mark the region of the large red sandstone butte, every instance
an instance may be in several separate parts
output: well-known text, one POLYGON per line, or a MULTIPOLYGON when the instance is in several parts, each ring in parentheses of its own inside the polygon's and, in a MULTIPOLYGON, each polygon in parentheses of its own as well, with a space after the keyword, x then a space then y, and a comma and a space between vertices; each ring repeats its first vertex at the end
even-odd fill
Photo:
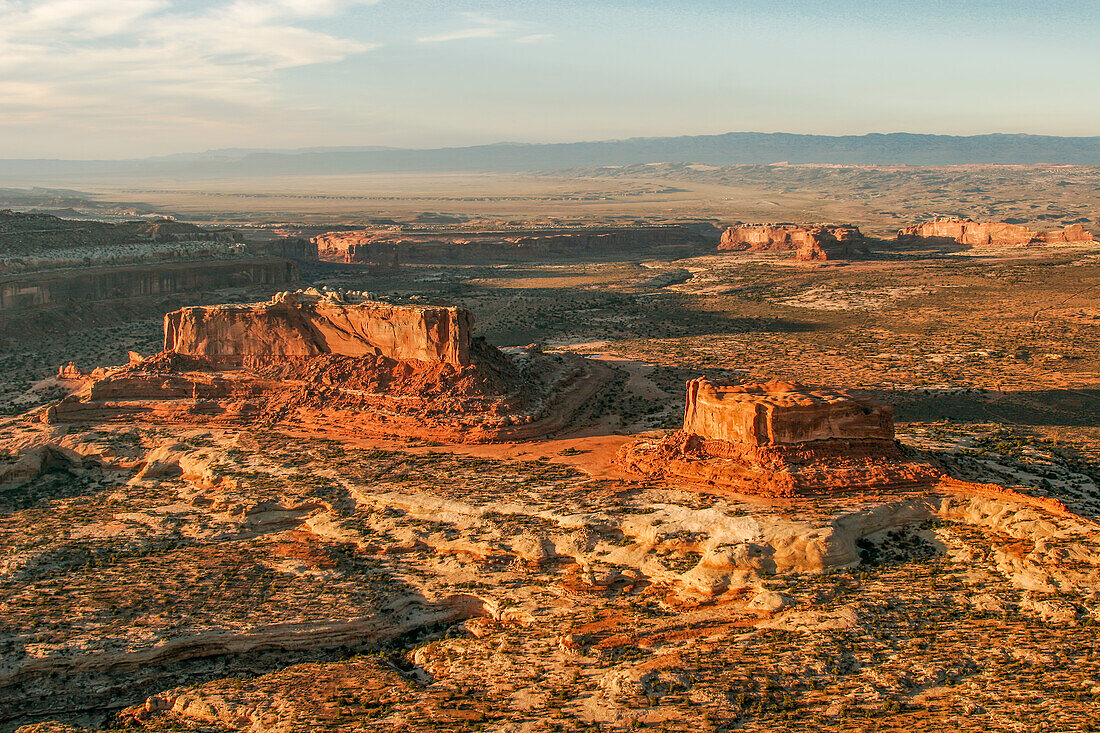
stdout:
POLYGON ((216 363, 257 365, 275 363, 290 357, 311 357, 329 354, 357 357, 380 356, 400 361, 413 361, 460 366, 470 364, 472 317, 465 309, 450 307, 398 306, 372 301, 346 303, 334 298, 304 293, 283 293, 267 303, 236 305, 192 306, 166 314, 164 322, 164 351, 204 358, 216 363))
POLYGON ((789 224, 763 225, 743 225, 739 224, 728 228, 723 234, 718 249, 722 251, 795 251, 797 259, 807 261, 821 261, 839 259, 867 252, 867 241, 857 227, 849 225, 825 225, 805 226, 789 224))
POLYGON ((971 246, 1021 246, 1032 244, 1091 242, 1095 238, 1079 224, 1070 225, 1061 230, 1037 232, 1023 226, 1002 222, 977 222, 967 219, 939 219, 918 224, 899 230, 897 237, 899 241, 948 240, 971 246))
POLYGON ((464 308, 404 306, 370 301, 354 302, 356 294, 324 293, 312 290, 280 294, 268 303, 183 308, 165 316, 165 351, 145 359, 132 355, 128 366, 97 370, 80 381, 80 389, 49 408, 42 417, 46 422, 141 421, 222 424, 286 423, 302 428, 362 436, 418 438, 470 443, 528 439, 561 429, 590 400, 611 372, 598 362, 569 354, 545 354, 529 348, 517 359, 471 335, 472 318, 464 308))
POLYGON ((928 462, 909 459, 894 438, 892 408, 840 390, 812 389, 789 381, 719 387, 702 378, 688 382, 684 428, 655 441, 640 441, 624 446, 618 456, 619 464, 632 471, 652 477, 662 477, 747 494, 786 496, 843 491, 872 491, 928 488, 940 474, 928 462))

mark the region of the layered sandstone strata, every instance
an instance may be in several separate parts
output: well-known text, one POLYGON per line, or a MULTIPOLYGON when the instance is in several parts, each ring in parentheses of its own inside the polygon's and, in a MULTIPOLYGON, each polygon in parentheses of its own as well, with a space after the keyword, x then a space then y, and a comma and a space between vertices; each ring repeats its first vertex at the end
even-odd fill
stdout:
POLYGON ((268 303, 188 307, 166 314, 164 324, 164 350, 227 364, 268 364, 291 358, 306 358, 329 354, 357 357, 380 356, 400 361, 414 361, 462 366, 470 363, 472 316, 464 309, 452 307, 398 306, 372 301, 349 303, 336 298, 299 292, 280 294, 268 303))
POLYGON ((796 251, 796 259, 808 261, 833 260, 867 253, 867 241, 858 228, 850 225, 827 225, 805 226, 789 224, 765 225, 743 225, 739 224, 728 228, 722 235, 718 249, 722 251, 796 251))
POLYGON ((1061 230, 1038 232, 1023 226, 1002 222, 977 222, 967 219, 939 219, 917 224, 898 231, 898 241, 947 240, 970 246, 1020 246, 1035 244, 1090 242, 1095 238, 1079 224, 1070 225, 1061 230))
POLYGON ((619 463, 630 470, 650 476, 682 480, 748 494, 786 496, 846 490, 869 491, 923 488, 939 475, 928 463, 908 459, 894 439, 892 408, 840 390, 811 389, 795 383, 777 382, 720 387, 703 378, 689 381, 683 429, 655 441, 641 441, 625 446, 618 456, 619 463))

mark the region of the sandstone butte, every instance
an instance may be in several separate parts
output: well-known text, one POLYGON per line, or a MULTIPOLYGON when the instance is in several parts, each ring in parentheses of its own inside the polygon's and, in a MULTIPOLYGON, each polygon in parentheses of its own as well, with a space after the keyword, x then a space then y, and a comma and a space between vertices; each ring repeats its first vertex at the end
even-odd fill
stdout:
POLYGON ((850 225, 824 225, 804 226, 789 224, 763 225, 745 225, 739 224, 730 227, 723 233, 718 249, 722 251, 796 251, 796 259, 806 261, 822 261, 840 259, 867 253, 867 241, 857 227, 850 225))
POLYGON ((715 386, 703 377, 689 381, 683 431, 706 440, 717 440, 729 443, 760 445, 794 445, 811 441, 845 439, 893 441, 894 437, 892 407, 854 398, 847 392, 825 389, 812 391, 796 383, 774 381, 769 383, 732 386, 715 386))
POLYGON ((363 299, 360 295, 311 290, 280 294, 267 303, 186 307, 164 316, 164 351, 145 359, 132 353, 128 366, 82 372, 74 363, 60 368, 59 377, 80 382, 80 388, 44 413, 45 422, 116 420, 225 424, 284 423, 332 431, 384 437, 415 437, 468 443, 526 439, 559 429, 592 397, 611 373, 605 365, 571 354, 544 354, 534 347, 512 357, 473 335, 473 316, 463 308, 395 305, 363 299))
POLYGON ((977 222, 967 219, 938 219, 918 224, 899 230, 897 237, 898 241, 947 240, 970 246, 1021 246, 1031 244, 1090 242, 1094 240, 1093 234, 1077 223, 1056 231, 1037 232, 1023 226, 1004 222, 977 222))
POLYGON ((894 439, 892 408, 842 390, 812 389, 796 383, 778 381, 730 386, 715 385, 704 378, 689 380, 683 428, 656 441, 640 441, 624 446, 617 459, 626 469, 649 476, 661 476, 745 494, 788 496, 825 493, 842 490, 889 491, 918 489, 930 486, 939 473, 928 463, 911 459, 894 439))
POLYGON ((1058 515, 1070 514, 1065 505, 1055 499, 1035 497, 995 484, 979 484, 950 478, 916 452, 909 450, 895 440, 892 408, 845 390, 813 389, 797 383, 778 381, 722 387, 700 377, 688 382, 683 429, 654 440, 645 438, 622 446, 615 460, 622 469, 651 478, 664 478, 721 492, 782 497, 846 493, 890 495, 918 492, 924 495, 953 494, 1010 500, 1058 515))
POLYGON ((397 306, 375 301, 349 303, 337 298, 307 293, 280 293, 267 303, 238 305, 192 306, 166 314, 164 321, 164 351, 208 359, 215 363, 241 365, 271 364, 290 358, 301 358, 332 354, 355 357, 380 356, 396 360, 465 366, 471 364, 472 317, 467 310, 455 307, 397 306))

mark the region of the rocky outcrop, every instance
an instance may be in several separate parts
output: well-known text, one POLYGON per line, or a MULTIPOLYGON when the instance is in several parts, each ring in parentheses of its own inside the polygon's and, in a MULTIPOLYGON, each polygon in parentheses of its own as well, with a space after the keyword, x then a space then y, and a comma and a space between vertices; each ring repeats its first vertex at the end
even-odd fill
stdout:
POLYGON ((683 429, 656 440, 643 440, 624 446, 616 459, 625 469, 653 477, 662 476, 741 493, 786 496, 847 491, 893 491, 927 488, 941 475, 927 462, 911 459, 894 439, 892 409, 839 390, 811 389, 795 383, 777 382, 719 387, 702 378, 689 381, 683 429))
POLYGON ((188 307, 166 314, 164 325, 164 351, 208 359, 216 363, 257 365, 275 363, 288 358, 312 357, 328 354, 351 356, 381 356, 399 361, 414 361, 462 366, 470 363, 472 318, 467 310, 451 307, 398 306, 372 301, 348 303, 335 298, 299 292, 279 294, 269 303, 188 307))
POLYGON ((779 444, 788 445, 820 440, 843 439, 867 439, 894 440, 893 412, 891 407, 856 398, 846 391, 824 389, 812 390, 795 383, 773 381, 768 383, 718 387, 702 377, 688 382, 684 432, 704 439, 758 445, 779 444))
POLYGON ((72 450, 53 443, 28 446, 16 454, 0 453, 0 486, 15 485, 21 484, 53 471, 63 472, 95 467, 99 464, 96 458, 83 456, 72 450))
POLYGON ((938 219, 933 221, 917 224, 898 231, 898 242, 947 241, 970 246, 1022 246, 1032 244, 1087 242, 1093 241, 1093 235, 1077 223, 1060 230, 1041 232, 1034 231, 1024 226, 1003 222, 976 222, 969 219, 938 219))
POLYGON ((867 252, 867 241, 858 228, 850 225, 826 225, 804 226, 789 224, 765 225, 746 225, 738 224, 727 229, 722 235, 718 250, 723 251, 795 251, 797 259, 807 261, 820 261, 846 258, 867 252))

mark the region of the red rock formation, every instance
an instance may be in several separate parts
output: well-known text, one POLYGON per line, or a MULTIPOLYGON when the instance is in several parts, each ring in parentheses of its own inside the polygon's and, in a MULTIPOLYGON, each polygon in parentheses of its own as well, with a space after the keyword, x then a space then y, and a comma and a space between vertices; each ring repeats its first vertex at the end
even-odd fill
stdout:
POLYGON ((352 356, 379 355, 396 360, 465 365, 470 363, 472 319, 467 310, 451 307, 398 306, 378 302, 345 303, 335 299, 299 293, 287 293, 261 304, 205 306, 188 307, 166 314, 164 324, 164 350, 232 365, 274 363, 287 358, 315 357, 324 354, 352 356))
POLYGON ((575 412, 587 404, 612 371, 598 362, 573 355, 526 352, 522 369, 507 354, 470 335, 471 317, 464 309, 405 307, 373 302, 351 303, 309 292, 283 295, 266 304, 181 309, 165 317, 165 352, 109 370, 96 369, 80 390, 44 411, 45 422, 138 421, 233 424, 289 422, 295 429, 315 429, 358 436, 407 437, 470 443, 528 439, 563 428, 575 412))
POLYGON ((364 231, 337 231, 315 236, 310 240, 316 248, 317 254, 322 260, 341 262, 349 264, 363 264, 370 265, 379 270, 393 270, 399 267, 398 249, 396 244, 383 238, 376 232, 364 231))
POLYGON ((808 261, 820 261, 838 259, 866 253, 867 249, 866 240, 857 227, 846 225, 819 225, 811 227, 787 224, 773 225, 738 225, 730 227, 723 233, 718 249, 722 251, 796 251, 796 259, 808 261))
POLYGON ((71 381, 82 380, 89 376, 80 370, 74 361, 71 361, 66 365, 59 367, 56 377, 59 380, 71 381))
POLYGON ((891 408, 836 390, 811 390, 795 383, 775 382, 727 387, 714 386, 704 379, 689 381, 684 428, 655 442, 640 441, 623 447, 617 461, 629 470, 649 476, 661 476, 743 493, 786 496, 837 491, 928 488, 939 474, 929 463, 908 459, 894 438, 891 408))
POLYGON ((1081 224, 1073 224, 1059 230, 1040 233, 1041 241, 1045 243, 1065 243, 1088 242, 1094 241, 1094 237, 1092 233, 1085 230, 1081 224))
POLYGON ((946 240, 969 246, 1021 246, 1037 243, 1093 242, 1093 235, 1077 223, 1060 230, 1045 232, 1037 232, 1023 226, 1001 222, 977 222, 967 219, 938 219, 930 222, 925 222, 899 230, 897 237, 899 241, 946 240))
POLYGON ((893 411, 890 407, 855 398, 847 392, 827 389, 811 390, 799 384, 774 381, 763 384, 716 386, 703 377, 688 382, 683 432, 705 439, 757 445, 780 444, 796 444, 817 440, 870 438, 893 441, 893 411))

